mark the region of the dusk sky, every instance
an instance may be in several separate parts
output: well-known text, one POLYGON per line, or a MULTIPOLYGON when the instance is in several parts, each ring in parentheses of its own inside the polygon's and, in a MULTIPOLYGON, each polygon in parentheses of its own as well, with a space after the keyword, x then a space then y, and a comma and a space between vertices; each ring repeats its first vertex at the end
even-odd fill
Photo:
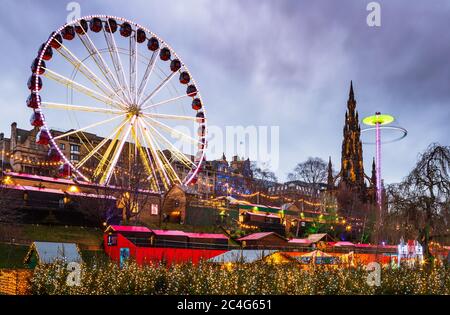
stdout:
MULTIPOLYGON (((434 142, 449 146, 450 122, 450 2, 446 0, 420 1, 400 0, 378 1, 381 6, 381 27, 369 27, 366 22, 368 1, 358 0, 335 1, 331 0, 298 1, 290 0, 214 0, 111 1, 80 1, 81 15, 98 14, 116 15, 127 18, 145 26, 166 40, 189 67, 198 84, 207 108, 209 126, 280 126, 280 166, 273 170, 282 181, 295 165, 313 155, 327 160, 330 155, 335 168, 339 170, 343 126, 350 81, 353 81, 360 119, 377 111, 391 114, 397 118, 395 124, 408 129, 408 136, 401 141, 383 146, 383 177, 386 183, 399 182, 413 167, 419 154, 434 142)), ((9 138, 11 122, 16 121, 19 128, 31 129, 29 122, 30 111, 24 104, 29 92, 25 84, 30 74, 30 65, 40 44, 47 39, 49 34, 66 22, 68 1, 21 1, 3 0, 0 15, 2 54, 0 61, 0 105, 3 112, 0 116, 0 130, 9 138)), ((374 151, 374 146, 364 145, 364 167, 369 174, 374 151)), ((228 158, 234 153, 226 152, 228 158)))

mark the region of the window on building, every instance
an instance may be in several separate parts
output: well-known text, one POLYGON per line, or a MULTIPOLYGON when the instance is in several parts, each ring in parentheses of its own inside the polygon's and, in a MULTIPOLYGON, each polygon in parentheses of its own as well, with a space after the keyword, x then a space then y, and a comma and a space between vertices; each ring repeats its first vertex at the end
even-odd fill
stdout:
POLYGON ((79 155, 77 154, 71 154, 70 156, 71 162, 78 162, 79 160, 79 155))
POLYGON ((117 235, 108 235, 108 246, 116 246, 117 244, 117 235))
POLYGON ((79 153, 80 151, 80 146, 76 144, 71 144, 70 147, 71 152, 74 152, 79 153))
POLYGON ((158 215, 159 210, 158 208, 158 204, 151 204, 151 215, 158 215))
POLYGON ((59 145, 59 146, 61 150, 65 150, 65 145, 66 144, 62 143, 60 144, 59 145))

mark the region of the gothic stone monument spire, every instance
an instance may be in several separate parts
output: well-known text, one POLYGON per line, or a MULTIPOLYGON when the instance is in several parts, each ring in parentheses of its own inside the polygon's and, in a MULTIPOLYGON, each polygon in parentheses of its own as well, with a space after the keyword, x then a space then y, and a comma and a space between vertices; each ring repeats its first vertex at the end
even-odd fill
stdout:
POLYGON ((343 131, 342 153, 341 162, 341 183, 345 183, 348 188, 361 190, 365 189, 364 176, 362 143, 360 139, 361 130, 359 122, 358 113, 356 109, 356 101, 354 96, 353 85, 351 81, 350 87, 349 98, 347 104, 347 110, 345 116, 345 125, 343 131))

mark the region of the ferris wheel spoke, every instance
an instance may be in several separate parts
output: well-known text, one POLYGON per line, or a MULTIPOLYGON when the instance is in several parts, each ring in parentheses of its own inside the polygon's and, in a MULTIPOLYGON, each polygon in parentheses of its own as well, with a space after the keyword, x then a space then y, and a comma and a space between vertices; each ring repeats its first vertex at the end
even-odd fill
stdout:
MULTIPOLYGON (((83 44, 92 57, 97 66, 110 85, 113 90, 121 92, 123 98, 129 101, 128 96, 120 85, 117 81, 111 70, 96 47, 93 43, 88 33, 84 32, 83 34, 77 34, 83 44)), ((80 27, 82 27, 79 21, 78 23, 80 27)))
POLYGON ((145 105, 168 83, 169 83, 172 78, 174 77, 177 72, 173 72, 165 78, 151 93, 146 96, 142 102, 142 103, 141 107, 143 108, 147 107, 145 105))
POLYGON ((144 120, 142 120, 146 127, 150 128, 159 139, 172 149, 171 153, 173 153, 178 160, 186 166, 190 168, 193 167, 191 166, 197 167, 197 165, 177 148, 166 138, 155 128, 150 124, 146 123, 144 120))
POLYGON ((118 114, 122 116, 124 115, 124 111, 105 108, 92 107, 88 106, 77 105, 61 103, 50 102, 46 102, 42 101, 41 103, 41 107, 49 109, 56 109, 74 111, 89 112, 93 112, 111 114, 118 114))
POLYGON ((143 117, 147 119, 151 120, 152 123, 157 125, 162 129, 172 134, 176 134, 185 139, 193 143, 194 144, 202 144, 201 142, 184 133, 169 126, 159 121, 158 121, 151 117, 147 114, 143 114, 143 117))
POLYGON ((125 114, 123 114, 120 116, 112 117, 112 118, 95 123, 78 129, 74 130, 68 132, 55 137, 54 138, 55 140, 63 138, 86 130, 92 128, 102 125, 103 125, 119 118, 125 116, 125 114))
POLYGON ((177 183, 182 184, 182 182, 173 168, 170 162, 159 145, 155 137, 154 139, 155 140, 154 142, 156 146, 157 150, 162 158, 165 162, 165 164, 163 161, 163 166, 166 168, 167 172, 171 178, 174 182, 179 182, 177 183))
MULTIPOLYGON (((145 126, 140 125, 142 129, 144 135, 147 141, 147 143, 153 158, 158 165, 157 169, 161 176, 162 181, 164 188, 168 190, 170 181, 168 174, 167 174, 163 164, 155 147, 154 141, 151 136, 149 132, 145 127, 145 126)), ((141 120, 138 120, 139 124, 141 120)))
MULTIPOLYGON (((150 179, 154 179, 150 182, 155 185, 155 191, 160 191, 160 188, 158 179, 157 175, 155 171, 158 167, 155 163, 155 159, 153 159, 151 154, 149 151, 149 146, 145 138, 145 136, 140 125, 138 120, 137 130, 138 129, 142 138, 144 146, 141 146, 141 150, 144 152, 142 158, 145 162, 144 163, 148 165, 150 169, 149 175, 147 179, 152 180, 150 179)), ((139 137, 139 132, 138 135, 139 137)))
POLYGON ((103 175, 105 171, 104 168, 108 166, 110 162, 110 156, 117 144, 123 131, 124 126, 122 126, 122 127, 115 135, 111 140, 111 141, 104 152, 103 153, 98 165, 95 168, 93 175, 93 177, 97 179, 103 175))
POLYGON ((118 98, 118 99, 122 104, 126 103, 120 95, 116 92, 102 80, 83 62, 78 58, 62 43, 61 43, 55 39, 61 46, 61 47, 55 50, 61 55, 69 62, 74 66, 74 69, 77 69, 90 81, 104 94, 111 98, 114 96, 118 98))
MULTIPOLYGON (((167 165, 166 168, 169 171, 167 172, 172 174, 172 176, 171 177, 180 183, 182 182, 173 168, 170 162, 167 158, 162 149, 159 145, 158 142, 155 137, 152 137, 154 139, 153 143, 156 145, 157 151, 159 151, 166 163, 165 165, 167 165)), ((147 130, 144 125, 144 130, 147 130)), ((151 133, 149 133, 150 137, 151 137, 151 133)), ((154 131, 154 128, 153 129, 154 131)), ((164 166, 164 163, 163 164, 164 166)))
POLYGON ((157 53, 159 49, 153 52, 148 64, 145 72, 139 86, 137 94, 138 94, 137 103, 138 104, 140 104, 140 101, 143 95, 143 93, 147 86, 150 77, 155 65, 157 58, 157 53))
POLYGON ((127 140, 134 123, 135 123, 136 117, 137 116, 133 116, 130 121, 129 124, 126 129, 124 135, 117 146, 112 158, 111 162, 108 166, 106 171, 100 180, 100 183, 108 184, 112 173, 115 168, 118 161, 124 145, 126 141, 127 140))
POLYGON ((130 73, 130 92, 133 103, 137 103, 137 91, 136 89, 138 69, 137 66, 137 33, 136 30, 132 36, 130 36, 130 55, 129 53, 130 59, 130 67, 129 65, 130 73))
POLYGON ((159 106, 160 105, 167 104, 167 103, 175 101, 190 96, 187 94, 179 96, 166 100, 153 104, 145 106, 142 107, 142 110, 148 109, 159 106))
POLYGON ((112 106, 118 109, 122 109, 122 104, 85 86, 70 79, 47 68, 43 68, 45 69, 44 76, 70 88, 88 96, 108 105, 112 106))
POLYGON ((76 167, 77 169, 81 167, 91 158, 109 141, 117 135, 123 128, 128 121, 130 119, 126 118, 115 130, 113 130, 112 134, 107 137, 106 137, 81 160, 81 161, 77 163, 76 167))
POLYGON ((196 121, 196 117, 188 116, 176 115, 166 114, 150 113, 146 113, 144 114, 148 117, 164 119, 173 120, 185 120, 196 121))
POLYGON ((136 122, 136 127, 133 131, 133 135, 139 155, 140 157, 145 170, 147 173, 147 179, 150 180, 150 188, 154 190, 155 191, 159 191, 159 189, 157 183, 155 182, 156 178, 154 171, 154 169, 150 166, 151 160, 147 159, 148 155, 148 151, 144 150, 146 149, 141 142, 139 138, 139 133, 140 129, 138 124, 136 122), (149 179, 154 179, 152 180, 149 179))
MULTIPOLYGON (((113 32, 106 32, 103 27, 103 31, 111 58, 113 64, 117 79, 120 85, 121 89, 126 96, 129 102, 132 103, 133 101, 130 91, 130 87, 128 85, 125 74, 122 62, 119 53, 114 36, 113 32)), ((107 22, 110 29, 111 27, 108 19, 107 22)))
MULTIPOLYGON (((168 189, 169 187, 170 180, 157 151, 155 146, 154 141, 146 128, 140 124, 140 127, 144 136, 144 139, 146 139, 146 143, 148 148, 149 148, 152 159, 155 163, 156 168, 155 166, 156 171, 160 174, 160 178, 163 185, 165 189, 168 189)), ((141 120, 139 120, 139 123, 141 123, 141 120)))

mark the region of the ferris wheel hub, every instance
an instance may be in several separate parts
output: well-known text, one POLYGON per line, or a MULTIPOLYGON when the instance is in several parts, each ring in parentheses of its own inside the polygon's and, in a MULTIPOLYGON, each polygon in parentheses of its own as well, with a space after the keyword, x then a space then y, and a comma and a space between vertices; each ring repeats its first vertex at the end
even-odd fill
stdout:
POLYGON ((141 109, 139 105, 135 104, 130 104, 129 106, 128 104, 127 110, 130 116, 139 116, 141 113, 141 109))

